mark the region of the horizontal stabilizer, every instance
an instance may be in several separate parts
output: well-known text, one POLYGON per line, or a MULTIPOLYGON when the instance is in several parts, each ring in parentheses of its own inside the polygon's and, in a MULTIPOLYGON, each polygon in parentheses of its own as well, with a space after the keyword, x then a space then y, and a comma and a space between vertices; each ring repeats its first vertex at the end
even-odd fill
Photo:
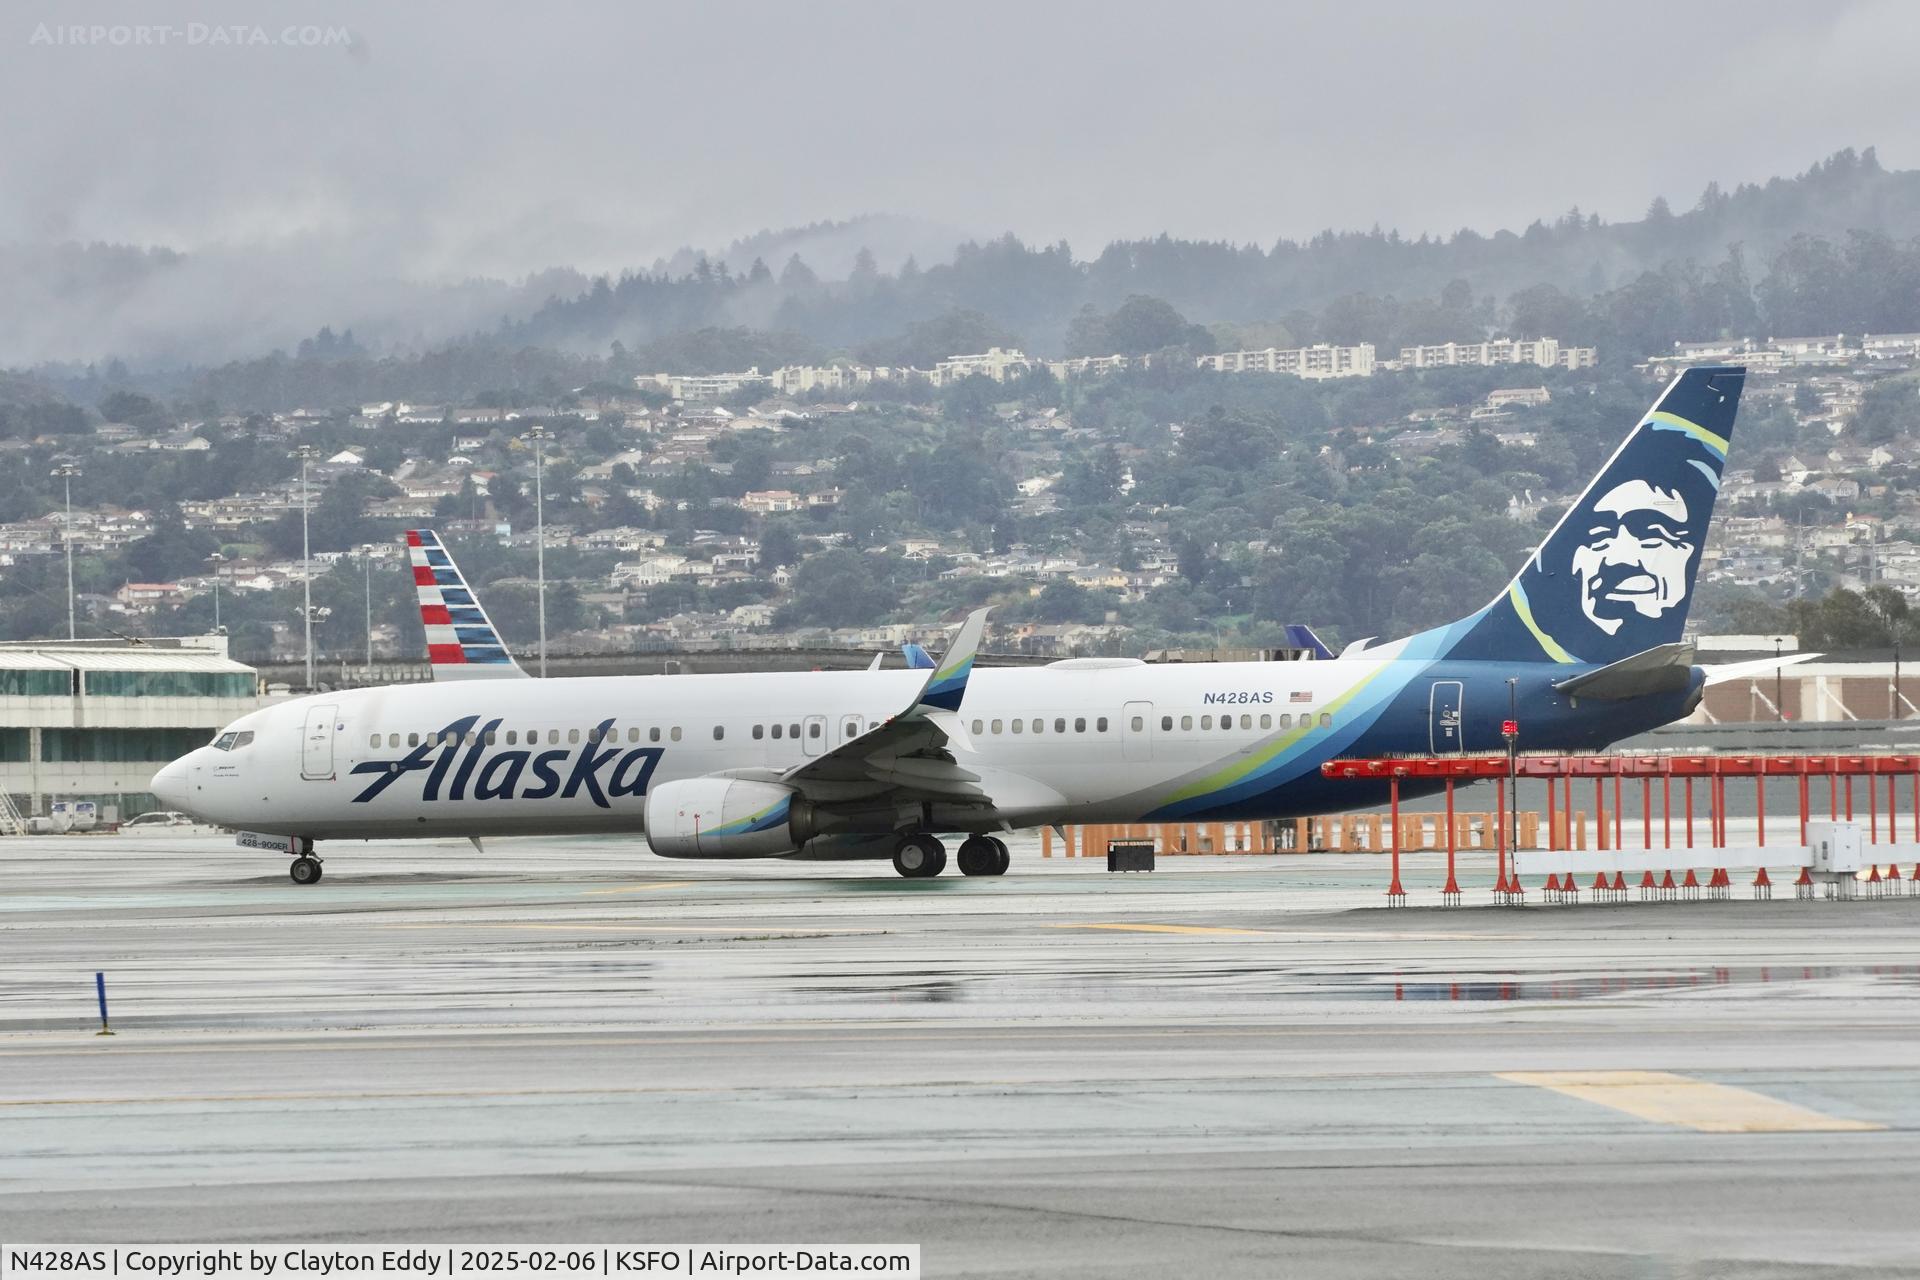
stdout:
POLYGON ((1782 667, 1812 660, 1823 655, 1815 653, 1797 653, 1778 657, 1769 657, 1751 661, 1703 667, 1706 674, 1706 684, 1710 686, 1732 680, 1751 678, 1770 673, 1782 667))
POLYGON ((1674 642, 1653 647, 1592 671, 1553 683, 1552 688, 1568 696, 1605 700, 1622 700, 1684 690, 1690 681, 1695 652, 1691 642, 1674 642))
POLYGON ((908 669, 934 670, 937 665, 923 646, 909 642, 901 646, 902 655, 908 669))

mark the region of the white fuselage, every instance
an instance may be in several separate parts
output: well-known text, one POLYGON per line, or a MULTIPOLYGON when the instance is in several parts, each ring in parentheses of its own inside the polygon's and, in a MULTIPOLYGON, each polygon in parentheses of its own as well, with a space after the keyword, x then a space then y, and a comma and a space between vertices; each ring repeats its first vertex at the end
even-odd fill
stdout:
MULTIPOLYGON (((769 778, 832 750, 909 705, 926 677, 920 670, 506 680, 393 686, 308 696, 264 709, 235 722, 222 737, 251 732, 245 746, 201 748, 161 772, 154 784, 163 801, 228 827, 312 838, 642 832, 646 791, 665 782, 728 773, 769 778)), ((1116 821, 1144 817, 1156 794, 1201 770, 1276 749, 1307 753, 1340 726, 1339 696, 1390 663, 1349 661, 1151 666, 1135 664, 975 670, 958 716, 966 739, 947 744, 956 764, 979 776, 994 807, 953 823, 983 829, 1067 821, 1116 821)))

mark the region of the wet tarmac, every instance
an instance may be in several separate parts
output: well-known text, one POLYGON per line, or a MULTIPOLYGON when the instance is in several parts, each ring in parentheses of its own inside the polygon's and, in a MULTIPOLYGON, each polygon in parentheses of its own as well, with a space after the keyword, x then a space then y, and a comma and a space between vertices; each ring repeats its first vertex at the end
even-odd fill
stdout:
MULTIPOLYGON (((1167 858, 1153 875, 1108 876, 1096 863, 1044 861, 1023 841, 1007 878, 903 882, 882 866, 659 861, 626 842, 586 840, 331 847, 320 885, 293 887, 281 863, 211 837, 0 841, 0 1236, 74 1241, 525 1240, 919 1241, 929 1276, 1910 1275, 1920 1268, 1920 1233, 1907 1209, 1920 1167, 1920 897, 1838 903, 1782 900, 1381 911, 1385 860, 1364 856, 1167 858), (97 1037, 93 973, 106 973, 115 1036, 97 1037)), ((1417 854, 1403 875, 1414 902, 1437 902, 1441 859, 1417 854)), ((1462 858, 1470 904, 1489 901, 1490 864, 1462 858)))

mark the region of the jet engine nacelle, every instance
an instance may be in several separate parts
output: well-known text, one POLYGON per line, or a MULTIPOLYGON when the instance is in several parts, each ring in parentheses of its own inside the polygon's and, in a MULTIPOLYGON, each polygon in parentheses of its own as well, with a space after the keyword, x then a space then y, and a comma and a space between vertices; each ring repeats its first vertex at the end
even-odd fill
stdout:
POLYGON ((658 855, 672 857, 768 857, 793 853, 815 834, 811 806, 791 788, 773 783, 724 778, 697 778, 666 783, 649 791, 645 808, 645 831, 650 848, 658 855))

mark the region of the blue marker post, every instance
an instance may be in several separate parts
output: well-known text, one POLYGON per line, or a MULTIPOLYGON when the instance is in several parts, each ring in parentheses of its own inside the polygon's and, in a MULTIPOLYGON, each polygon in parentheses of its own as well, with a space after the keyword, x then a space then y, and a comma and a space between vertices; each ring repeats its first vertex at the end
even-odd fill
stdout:
POLYGON ((96 971, 96 988, 102 1027, 96 1035, 105 1036, 110 1036, 114 1034, 110 1029, 108 1018, 108 1011, 104 977, 104 973, 96 971))

